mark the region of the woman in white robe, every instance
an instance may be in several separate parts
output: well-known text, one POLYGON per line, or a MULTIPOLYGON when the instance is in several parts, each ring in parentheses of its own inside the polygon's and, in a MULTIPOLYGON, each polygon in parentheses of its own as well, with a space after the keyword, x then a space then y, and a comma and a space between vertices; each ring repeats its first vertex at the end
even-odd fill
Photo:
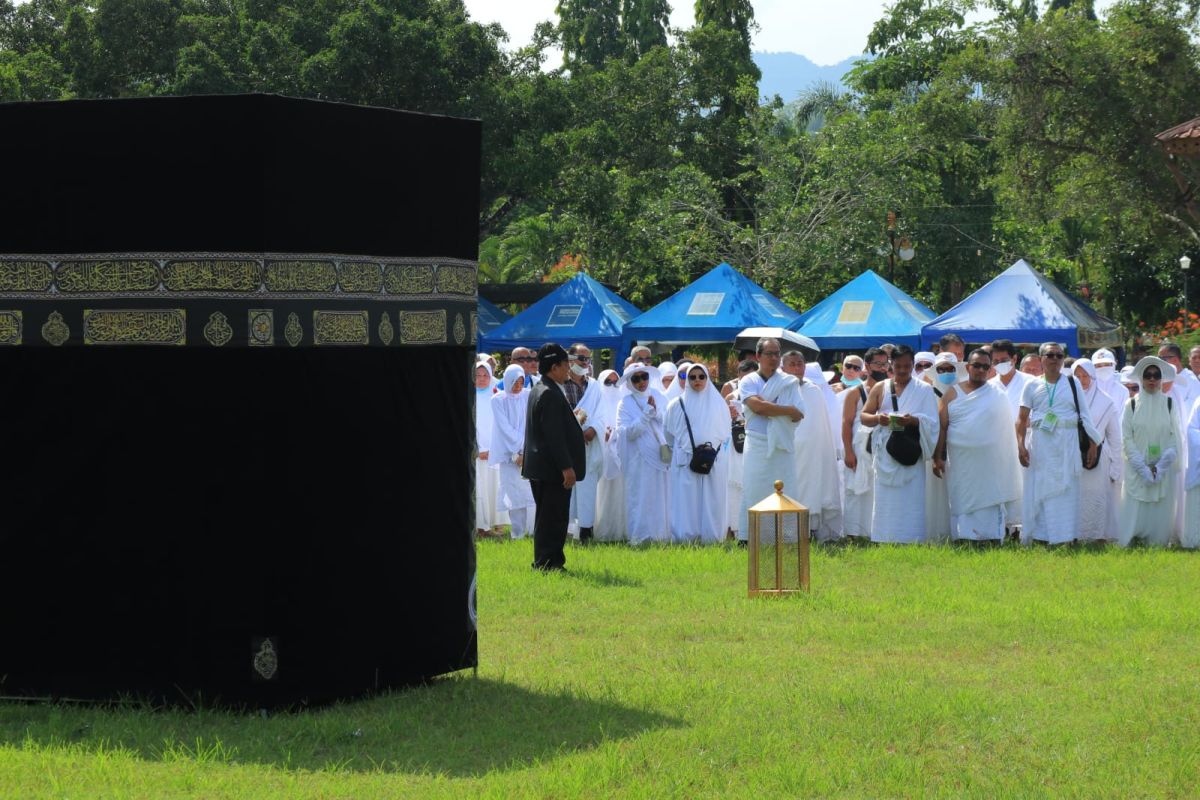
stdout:
POLYGON ((672 448, 672 462, 668 471, 670 487, 670 509, 668 515, 672 541, 714 544, 723 540, 726 524, 726 477, 728 465, 727 449, 731 431, 729 407, 712 382, 705 365, 693 363, 686 374, 688 387, 681 394, 669 403, 664 426, 666 441, 672 448), (710 474, 704 475, 692 471, 689 466, 693 453, 693 441, 696 445, 707 443, 719 450, 710 474))
POLYGON ((624 481, 620 459, 619 438, 616 434, 617 415, 622 393, 618 384, 620 376, 614 369, 601 372, 598 378, 601 389, 601 403, 605 420, 604 443, 604 473, 597 490, 597 507, 594 539, 606 543, 626 540, 624 481))
POLYGON ((1094 425, 1102 438, 1096 443, 1102 447, 1096 468, 1082 471, 1080 478, 1080 507, 1078 521, 1078 539, 1082 541, 1104 541, 1115 542, 1117 538, 1117 500, 1120 495, 1123 466, 1120 412, 1107 394, 1100 390, 1097 369, 1089 358, 1075 360, 1072 370, 1082 390, 1081 403, 1086 401, 1094 425))
POLYGON ((675 379, 671 381, 667 389, 665 390, 664 395, 669 404, 674 399, 682 395, 686 389, 686 377, 689 369, 693 366, 692 362, 683 361, 676 366, 675 375, 675 379))
POLYGON ((521 476, 527 406, 530 392, 525 386, 524 369, 519 365, 514 364, 507 367, 503 375, 503 391, 493 395, 490 400, 493 424, 488 461, 499 474, 498 507, 508 513, 511 523, 511 539, 521 539, 532 527, 535 505, 529 482, 521 476))
POLYGON ((490 459, 490 446, 493 426, 491 398, 496 392, 495 388, 496 380, 486 359, 481 357, 475 364, 475 414, 477 446, 475 499, 477 535, 489 535, 495 527, 508 522, 508 517, 497 505, 499 489, 499 470, 493 469, 490 459))
POLYGON ((677 366, 672 362, 666 361, 658 365, 660 385, 656 385, 655 388, 660 390, 664 397, 676 380, 677 366))
POLYGON ((1146 356, 1137 363, 1134 374, 1141 386, 1140 395, 1127 401, 1122 421, 1122 432, 1125 471, 1119 518, 1118 544, 1125 548, 1135 539, 1142 539, 1149 545, 1166 546, 1173 536, 1176 514, 1177 475, 1182 448, 1177 417, 1182 411, 1162 393, 1161 386, 1175 379, 1175 368, 1160 358, 1146 356))
POLYGON ((655 369, 636 362, 624 370, 621 383, 629 388, 629 394, 621 399, 618 410, 617 435, 621 442, 620 455, 625 485, 626 530, 629 542, 634 545, 652 541, 669 541, 671 535, 666 512, 669 506, 667 464, 661 457, 661 450, 666 444, 663 424, 667 403, 660 390, 661 380, 655 369))
POLYGON ((860 411, 866 401, 868 386, 863 379, 865 364, 861 356, 850 356, 843 363, 843 369, 852 377, 843 379, 844 390, 839 396, 843 406, 839 413, 842 426, 843 460, 843 529, 845 535, 862 539, 870 539, 873 499, 873 453, 866 449, 873 429, 863 424, 859 418, 860 411))

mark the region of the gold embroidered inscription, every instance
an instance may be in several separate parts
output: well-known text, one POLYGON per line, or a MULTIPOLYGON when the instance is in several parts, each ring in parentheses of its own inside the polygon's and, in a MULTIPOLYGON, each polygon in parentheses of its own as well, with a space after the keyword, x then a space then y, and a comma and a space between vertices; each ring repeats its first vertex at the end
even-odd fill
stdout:
POLYGON ((238 259, 199 259, 170 261, 163 268, 163 280, 167 288, 173 291, 214 291, 253 292, 259 288, 261 281, 261 269, 257 261, 238 259))
POLYGON ((443 309, 427 311, 400 311, 400 318, 401 344, 440 343, 445 343, 447 339, 446 327, 447 321, 446 311, 443 309))
POLYGON ((369 344, 368 329, 368 311, 327 311, 315 310, 314 315, 314 328, 313 335, 314 345, 364 345, 369 344))
POLYGON ((64 261, 59 264, 57 272, 57 283, 59 290, 65 293, 150 291, 157 288, 160 282, 157 264, 153 261, 124 259, 108 261, 64 261))
POLYGON ((476 294, 476 270, 468 267, 448 266, 442 265, 437 268, 437 283, 439 292, 457 294, 472 295, 476 294))
POLYGON ((432 293, 434 288, 434 269, 432 265, 402 265, 390 264, 385 267, 384 278, 384 284, 388 292, 394 294, 425 294, 432 293))
POLYGON ((286 292, 311 291, 332 292, 337 285, 337 271, 333 261, 307 260, 267 261, 265 281, 269 291, 286 292))
POLYGON ((380 264, 368 262, 342 262, 340 266, 340 284, 343 291, 348 292, 366 292, 375 293, 379 292, 382 285, 382 270, 380 264))
POLYGON ((186 313, 184 309, 139 309, 133 310, 85 309, 83 315, 85 344, 135 344, 186 345, 186 313))
POLYGON ((0 291, 12 292, 16 291, 29 292, 43 292, 48 290, 53 280, 53 272, 49 262, 43 261, 11 261, 5 260, 0 262, 0 291))
POLYGON ((2 310, 0 314, 0 345, 22 345, 23 323, 22 310, 2 310))

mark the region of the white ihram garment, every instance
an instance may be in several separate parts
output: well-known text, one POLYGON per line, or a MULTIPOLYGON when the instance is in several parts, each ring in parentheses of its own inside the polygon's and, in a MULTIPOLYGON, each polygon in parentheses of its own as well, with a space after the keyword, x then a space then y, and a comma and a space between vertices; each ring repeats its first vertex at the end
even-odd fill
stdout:
POLYGON ((1176 533, 1176 506, 1179 483, 1181 440, 1179 436, 1178 404, 1167 402, 1167 397, 1161 391, 1150 393, 1144 390, 1127 401, 1122 420, 1122 442, 1126 465, 1118 526, 1118 543, 1123 547, 1127 546, 1137 537, 1152 545, 1166 547, 1176 533), (1148 474, 1148 467, 1152 464, 1157 467, 1157 478, 1148 474), (1157 448, 1158 454, 1151 453, 1152 447, 1157 448))
MULTIPOLYGON (((476 425, 477 453, 489 452, 488 459, 476 458, 475 465, 476 484, 475 488, 476 528, 486 530, 509 522, 508 515, 498 506, 499 484, 500 473, 491 459, 490 449, 493 425, 493 412, 491 400, 495 393, 493 388, 476 389, 475 419, 476 425)), ((476 367, 487 367, 487 363, 481 362, 476 367)), ((491 382, 494 386, 496 381, 493 375, 491 382)))
POLYGON ((624 476, 627 539, 632 545, 651 541, 669 541, 670 534, 667 516, 668 492, 667 465, 660 459, 659 446, 665 444, 662 416, 667 404, 662 392, 649 388, 643 391, 634 391, 622 398, 618 411, 617 434, 621 441, 620 457, 624 476), (647 399, 653 395, 656 406, 650 406, 647 399))
POLYGON ((1007 505, 1020 496, 1015 465, 1018 461, 1009 402, 1003 391, 990 383, 985 384, 967 393, 964 383, 956 386, 956 395, 947 406, 947 468, 946 477, 953 538, 965 540, 1004 540, 1007 505))
POLYGON ((1121 414, 1109 396, 1099 389, 1094 365, 1087 359, 1077 359, 1071 370, 1083 368, 1093 380, 1089 389, 1081 392, 1081 403, 1085 398, 1094 425, 1102 438, 1098 443, 1101 447, 1098 463, 1094 469, 1082 471, 1080 478, 1080 505, 1078 525, 1078 538, 1082 541, 1117 541, 1118 501, 1122 490, 1121 479, 1123 468, 1121 414))
POLYGON ((1185 492, 1185 512, 1180 538, 1181 547, 1192 549, 1200 547, 1200 397, 1190 411, 1186 428, 1187 464, 1183 485, 1185 492))
POLYGON ((886 425, 875 427, 872 444, 875 473, 872 541, 898 543, 923 542, 926 536, 925 493, 926 466, 924 461, 930 458, 936 443, 933 432, 938 422, 936 400, 932 387, 918 379, 911 379, 897 398, 898 410, 893 409, 892 380, 885 381, 879 413, 911 415, 918 419, 922 458, 910 466, 901 465, 886 452, 886 444, 892 433, 886 425))
MULTIPOLYGON (((988 382, 1004 392, 1009 403, 1011 418, 1014 424, 1014 431, 1016 422, 1019 417, 1020 403, 1024 388, 1034 377, 1015 369, 1015 364, 1012 379, 1006 387, 999 376, 991 378, 988 382)), ((1016 500, 1006 506, 1006 525, 1012 528, 1021 524, 1023 507, 1022 503, 1024 471, 1018 460, 1015 467, 1015 474, 1018 496, 1016 500)))
MULTIPOLYGON (((672 542, 718 543, 723 539, 726 525, 726 488, 728 463, 727 452, 730 435, 730 418, 728 406, 710 380, 706 380, 701 391, 694 390, 689 382, 681 394, 669 403, 664 427, 666 440, 672 448, 672 462, 668 471, 670 487, 670 509, 668 515, 672 542), (711 472, 706 475, 693 472, 689 466, 693 453, 693 438, 696 445, 708 443, 719 450, 711 472)), ((688 370, 702 369, 707 377, 707 368, 693 363, 688 370)))
MULTIPOLYGON (((743 497, 739 528, 739 537, 748 537, 748 509, 775 492, 774 484, 778 479, 784 483, 783 493, 790 496, 797 485, 795 450, 795 423, 786 415, 767 417, 757 415, 746 405, 747 433, 743 456, 743 497)), ((807 413, 800 391, 799 382, 796 377, 777 371, 766 381, 759 372, 749 374, 740 380, 739 388, 744 402, 750 397, 757 396, 766 401, 779 405, 796 407, 803 413, 807 413)), ((793 542, 797 540, 797 531, 784 529, 784 540, 793 542)), ((760 532, 765 537, 774 537, 774 530, 760 532)))
POLYGON ((851 387, 842 393, 843 402, 854 407, 853 433, 851 443, 856 460, 856 470, 844 466, 843 519, 843 529, 845 536, 870 537, 873 507, 873 487, 874 475, 873 454, 866 450, 873 429, 862 424, 858 417, 864 402, 865 387, 861 392, 859 387, 851 387))
POLYGON ((521 469, 513 459, 523 451, 527 403, 531 392, 526 387, 515 393, 510 389, 523 374, 521 366, 511 365, 504 372, 504 390, 493 395, 490 401, 492 412, 492 434, 490 442, 489 463, 498 469, 499 476, 498 507, 508 513, 511 523, 511 538, 522 538, 531 526, 535 505, 529 482, 520 475, 521 469))
POLYGON ((604 410, 602 383, 598 380, 589 378, 585 387, 585 391, 575 409, 575 415, 585 435, 589 429, 596 433, 591 442, 585 442, 585 479, 576 483, 572 491, 569 514, 569 519, 576 521, 578 528, 594 528, 596 519, 598 487, 602 480, 605 466, 604 435, 607 425, 604 410))
POLYGON ((842 514, 838 473, 837 449, 833 436, 833 429, 829 420, 827 400, 820 386, 807 378, 801 384, 800 391, 806 413, 794 431, 797 483, 793 489, 784 492, 809 510, 809 529, 817 541, 829 541, 842 538, 842 514))
POLYGON ((619 450, 620 440, 616 433, 617 416, 622 390, 616 386, 604 386, 605 379, 618 374, 613 370, 605 370, 597 377, 601 386, 605 431, 603 436, 604 470, 597 489, 596 522, 593 531, 596 541, 625 541, 625 511, 624 480, 621 467, 619 450))

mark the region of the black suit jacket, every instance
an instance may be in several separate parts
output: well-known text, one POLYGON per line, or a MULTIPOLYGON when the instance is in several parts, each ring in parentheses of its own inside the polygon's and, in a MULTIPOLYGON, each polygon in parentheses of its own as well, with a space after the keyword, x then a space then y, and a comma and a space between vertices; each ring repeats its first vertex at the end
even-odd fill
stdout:
POLYGON ((562 390, 549 376, 544 376, 533 387, 528 401, 522 476, 532 480, 561 481, 563 469, 574 468, 577 481, 585 479, 585 444, 582 430, 562 390))

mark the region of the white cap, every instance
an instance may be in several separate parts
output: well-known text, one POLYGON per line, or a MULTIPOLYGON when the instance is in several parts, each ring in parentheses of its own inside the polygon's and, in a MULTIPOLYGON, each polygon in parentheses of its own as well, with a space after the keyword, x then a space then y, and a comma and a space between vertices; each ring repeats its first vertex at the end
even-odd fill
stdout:
POLYGON ((914 364, 924 361, 932 364, 935 360, 935 356, 932 352, 922 351, 915 354, 914 359, 914 364))
POLYGON ((1094 352, 1091 358, 1092 363, 1097 366, 1111 364, 1115 365, 1115 355, 1111 350, 1103 348, 1094 352))
MULTIPOLYGON (((1121 383, 1128 386, 1137 386, 1138 382, 1134 379, 1133 374, 1135 368, 1131 365, 1128 365, 1120 370, 1119 377, 1121 383)), ((1096 362, 1093 358, 1093 364, 1096 362)))

